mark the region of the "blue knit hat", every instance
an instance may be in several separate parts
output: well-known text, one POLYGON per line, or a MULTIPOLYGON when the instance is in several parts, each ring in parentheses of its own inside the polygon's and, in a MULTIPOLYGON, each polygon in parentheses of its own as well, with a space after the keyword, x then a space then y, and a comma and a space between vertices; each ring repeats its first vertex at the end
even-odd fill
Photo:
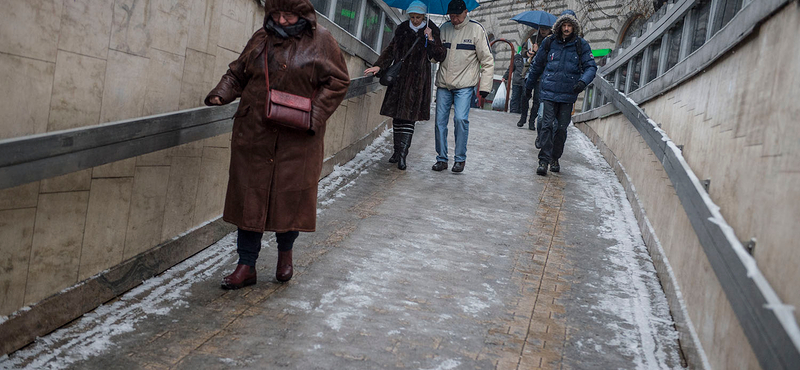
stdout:
POLYGON ((415 0, 410 4, 406 10, 407 13, 426 14, 427 12, 427 8, 426 4, 419 0, 415 0))

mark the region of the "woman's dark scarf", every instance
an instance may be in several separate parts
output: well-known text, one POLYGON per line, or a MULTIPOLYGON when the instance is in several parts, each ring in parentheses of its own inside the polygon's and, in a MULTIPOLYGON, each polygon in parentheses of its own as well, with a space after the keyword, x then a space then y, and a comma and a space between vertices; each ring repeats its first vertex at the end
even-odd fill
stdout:
POLYGON ((265 25, 265 29, 273 32, 283 39, 286 39, 290 37, 298 37, 304 30, 308 28, 308 21, 301 16, 295 24, 284 27, 277 23, 275 23, 271 16, 268 16, 265 25))

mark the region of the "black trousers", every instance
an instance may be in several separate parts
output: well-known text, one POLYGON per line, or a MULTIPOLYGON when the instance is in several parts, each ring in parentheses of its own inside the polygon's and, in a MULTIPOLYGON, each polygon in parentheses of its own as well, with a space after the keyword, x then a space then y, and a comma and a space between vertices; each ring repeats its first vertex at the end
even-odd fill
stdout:
POLYGON ((540 127, 533 127, 537 116, 540 103, 540 83, 538 80, 533 91, 533 97, 532 106, 530 106, 530 116, 528 117, 529 103, 529 99, 531 99, 531 96, 525 96, 522 103, 521 102, 520 111, 521 115, 520 122, 524 122, 527 118, 528 119, 529 125, 529 129, 541 129, 541 122, 536 125, 540 127))
POLYGON ((527 110, 528 103, 527 102, 527 98, 525 94, 523 85, 512 85, 511 96, 509 107, 509 113, 520 113, 524 110, 527 110))
MULTIPOLYGON (((237 251, 239 255, 239 264, 254 266, 258 257, 261 247, 261 240, 264 233, 238 229, 237 247, 237 251)), ((275 233, 279 251, 288 251, 292 250, 294 242, 299 235, 298 231, 291 231, 283 233, 275 233)))
POLYGON ((541 148, 538 155, 538 159, 549 164, 558 159, 562 156, 567 136, 567 128, 571 120, 571 115, 574 103, 559 103, 545 100, 544 103, 542 123, 539 133, 540 137, 539 142, 541 148))

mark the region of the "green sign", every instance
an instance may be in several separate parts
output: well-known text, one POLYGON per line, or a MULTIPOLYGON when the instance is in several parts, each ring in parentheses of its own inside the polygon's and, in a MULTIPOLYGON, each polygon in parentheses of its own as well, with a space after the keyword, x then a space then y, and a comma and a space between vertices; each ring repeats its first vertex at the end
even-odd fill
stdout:
POLYGON ((612 49, 594 49, 596 50, 592 50, 592 53, 593 57, 602 57, 607 55, 611 53, 612 49))

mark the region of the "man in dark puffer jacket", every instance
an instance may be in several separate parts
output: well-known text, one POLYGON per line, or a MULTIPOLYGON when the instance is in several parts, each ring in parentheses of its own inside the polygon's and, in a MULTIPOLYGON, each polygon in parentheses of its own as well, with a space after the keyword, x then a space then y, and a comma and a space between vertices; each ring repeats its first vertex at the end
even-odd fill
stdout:
POLYGON ((594 79, 597 68, 588 43, 580 37, 580 25, 573 11, 565 10, 554 24, 552 38, 549 42, 549 50, 537 53, 528 73, 525 93, 530 94, 535 82, 541 77, 541 99, 544 105, 542 126, 538 134, 537 140, 541 149, 538 155, 539 165, 536 171, 538 175, 545 176, 549 165, 552 172, 560 172, 559 159, 562 155, 567 136, 567 128, 570 122, 572 109, 579 93, 594 79), (581 47, 576 47, 577 43, 581 43, 581 47))

